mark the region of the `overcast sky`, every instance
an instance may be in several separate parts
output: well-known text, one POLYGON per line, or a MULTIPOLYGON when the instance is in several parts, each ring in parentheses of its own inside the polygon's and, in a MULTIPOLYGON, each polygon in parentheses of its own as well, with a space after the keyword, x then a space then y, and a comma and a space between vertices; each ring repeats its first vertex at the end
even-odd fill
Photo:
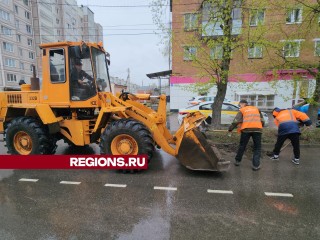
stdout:
MULTIPOLYGON (((110 53, 111 57, 110 75, 116 77, 127 79, 127 69, 130 68, 130 73, 131 81, 140 85, 143 83, 146 87, 150 83, 157 83, 157 80, 150 80, 145 74, 168 70, 169 66, 169 58, 162 55, 163 46, 159 45, 160 39, 158 35, 149 33, 159 32, 154 24, 153 25, 151 7, 143 7, 140 5, 149 5, 152 0, 78 0, 78 5, 87 5, 94 13, 95 22, 101 24, 103 28, 104 40, 104 48, 110 53), (107 6, 140 6, 138 7, 105 7, 107 6), (125 34, 123 35, 113 35, 115 34, 125 34), (137 34, 135 35, 127 35, 129 34, 137 34)), ((168 6, 167 15, 164 20, 169 22, 169 8, 168 6)))

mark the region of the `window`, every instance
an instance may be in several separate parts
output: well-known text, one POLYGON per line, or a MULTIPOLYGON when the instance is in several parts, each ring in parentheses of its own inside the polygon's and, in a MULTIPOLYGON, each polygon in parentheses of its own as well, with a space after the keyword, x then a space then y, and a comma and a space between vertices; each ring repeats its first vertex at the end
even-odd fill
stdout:
POLYGON ((57 30, 57 36, 60 36, 61 34, 60 30, 57 30))
POLYGON ((32 33, 31 26, 31 25, 26 24, 26 30, 28 33, 32 33))
POLYGON ((7 74, 7 81, 10 82, 16 82, 16 75, 12 74, 7 74))
POLYGON ((212 110, 212 104, 211 103, 209 104, 205 104, 199 107, 199 110, 212 110))
POLYGON ((300 53, 300 42, 303 40, 295 40, 291 41, 285 41, 283 49, 284 57, 299 57, 300 53))
MULTIPOLYGON (((213 2, 215 1, 204 1, 202 9, 202 36, 221 36, 223 35, 223 31, 221 27, 222 17, 222 12, 220 8, 213 2)), ((234 3, 233 9, 231 14, 232 20, 232 33, 233 35, 237 35, 241 33, 242 23, 242 16, 241 1, 239 0, 235 0, 234 3)))
POLYGON ((32 46, 33 42, 31 38, 30 40, 29 37, 27 40, 28 46, 32 46))
POLYGON ((55 50, 50 50, 50 74, 51 82, 59 83, 60 82, 65 82, 65 63, 64 50, 62 49, 53 49, 55 50))
POLYGON ((227 111, 238 111, 239 109, 239 108, 233 105, 224 103, 222 105, 222 110, 227 111))
POLYGON ((11 67, 15 67, 15 60, 10 58, 6 58, 5 61, 5 66, 11 67))
POLYGON ((17 34, 16 37, 17 42, 21 42, 21 35, 19 34, 17 34))
POLYGON ((320 39, 318 40, 316 40, 315 43, 315 56, 320 56, 320 39))
POLYGON ((23 57, 23 52, 22 48, 20 48, 18 49, 19 53, 19 56, 23 57))
POLYGON ((30 64, 30 71, 33 72, 33 64, 30 64))
POLYGON ((56 19, 56 24, 59 24, 60 22, 60 20, 58 19, 56 19))
POLYGON ((222 44, 217 44, 217 45, 212 48, 211 47, 210 53, 210 57, 213 59, 222 59, 223 57, 223 49, 222 44))
POLYGON ((4 35, 11 36, 12 34, 12 30, 4 26, 1 26, 1 33, 4 35))
POLYGON ((26 11, 25 12, 25 18, 30 19, 30 12, 26 11))
POLYGON ((15 20, 15 26, 18 31, 19 28, 19 24, 20 26, 19 21, 20 20, 15 20))
POLYGON ((16 5, 14 5, 16 15, 17 14, 20 12, 18 10, 18 6, 16 5))
POLYGON ((251 45, 248 49, 248 58, 262 58, 263 54, 262 53, 262 46, 255 44, 251 44, 251 45))
POLYGON ((27 7, 29 5, 29 1, 27 0, 23 0, 23 2, 27 7))
POLYGON ((301 23, 302 21, 302 9, 290 9, 287 11, 287 15, 286 22, 288 24, 301 23))
POLYGON ((24 70, 24 63, 22 62, 20 62, 20 69, 23 70, 24 70))
POLYGON ((34 53, 33 52, 29 52, 29 57, 30 59, 34 59, 34 53))
POLYGON ((189 13, 184 15, 184 28, 186 31, 195 30, 197 29, 198 25, 198 15, 194 13, 189 13))
POLYGON ((260 10, 254 9, 256 10, 251 10, 250 17, 250 23, 249 21, 250 26, 256 26, 260 25, 264 23, 265 11, 266 10, 260 10))
POLYGON ((238 100, 243 99, 247 100, 250 104, 250 105, 265 109, 273 109, 274 107, 274 103, 275 95, 270 93, 268 94, 267 94, 263 93, 265 94, 261 94, 243 95, 236 95, 238 96, 238 100))
POLYGON ((6 5, 9 5, 9 0, 0 0, 0 3, 2 3, 6 5))
POLYGON ((5 11, 0 9, 0 17, 4 20, 9 21, 10 20, 10 16, 8 12, 5 11))
POLYGON ((3 42, 3 47, 5 51, 12 52, 14 51, 13 44, 5 42, 3 42))
POLYGON ((196 56, 197 48, 195 47, 184 47, 184 53, 183 60, 188 61, 192 61, 196 56))

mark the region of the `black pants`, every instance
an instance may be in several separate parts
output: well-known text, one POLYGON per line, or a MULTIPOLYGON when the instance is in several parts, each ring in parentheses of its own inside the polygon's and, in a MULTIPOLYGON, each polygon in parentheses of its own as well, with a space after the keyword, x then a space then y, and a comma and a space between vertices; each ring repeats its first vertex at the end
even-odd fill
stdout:
POLYGON ((283 145, 286 139, 290 139, 291 143, 293 147, 294 157, 298 159, 300 158, 300 146, 299 141, 300 133, 290 133, 292 134, 282 135, 278 135, 276 144, 275 145, 273 152, 275 155, 279 155, 281 148, 283 145))
POLYGON ((260 165, 261 149, 261 139, 262 133, 258 132, 242 132, 241 135, 240 139, 240 143, 237 154, 235 158, 236 161, 240 162, 241 160, 247 145, 250 139, 250 137, 252 137, 254 145, 254 150, 252 162, 254 167, 258 167, 260 165))

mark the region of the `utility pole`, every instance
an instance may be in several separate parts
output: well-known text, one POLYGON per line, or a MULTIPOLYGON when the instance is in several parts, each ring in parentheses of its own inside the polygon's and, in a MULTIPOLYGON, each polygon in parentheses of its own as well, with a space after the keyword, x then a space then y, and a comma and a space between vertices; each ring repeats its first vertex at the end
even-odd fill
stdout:
POLYGON ((127 71, 128 73, 126 83, 127 81, 127 88, 128 90, 126 91, 130 92, 130 68, 128 68, 127 71))

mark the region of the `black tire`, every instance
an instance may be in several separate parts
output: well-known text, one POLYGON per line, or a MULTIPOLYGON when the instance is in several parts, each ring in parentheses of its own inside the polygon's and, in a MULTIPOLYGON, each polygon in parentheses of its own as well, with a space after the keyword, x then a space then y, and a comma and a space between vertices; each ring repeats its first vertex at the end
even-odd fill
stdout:
POLYGON ((111 149, 111 144, 115 137, 122 135, 128 135, 132 137, 136 142, 138 146, 138 154, 147 154, 149 163, 153 155, 154 149, 154 141, 150 132, 143 124, 135 120, 131 119, 122 119, 113 122, 108 125, 105 130, 101 137, 100 148, 100 154, 115 154, 111 149))
POLYGON ((49 140, 49 147, 46 154, 52 155, 55 154, 57 148, 57 144, 55 143, 57 143, 57 139, 49 136, 50 135, 48 135, 50 139, 49 140))
POLYGON ((46 127, 42 123, 35 119, 31 117, 20 117, 15 119, 14 119, 6 126, 5 135, 5 140, 8 151, 9 154, 18 155, 47 154, 54 154, 56 147, 56 140, 50 136, 46 127), (27 139, 27 146, 20 146, 23 144, 18 142, 19 136, 27 139))

